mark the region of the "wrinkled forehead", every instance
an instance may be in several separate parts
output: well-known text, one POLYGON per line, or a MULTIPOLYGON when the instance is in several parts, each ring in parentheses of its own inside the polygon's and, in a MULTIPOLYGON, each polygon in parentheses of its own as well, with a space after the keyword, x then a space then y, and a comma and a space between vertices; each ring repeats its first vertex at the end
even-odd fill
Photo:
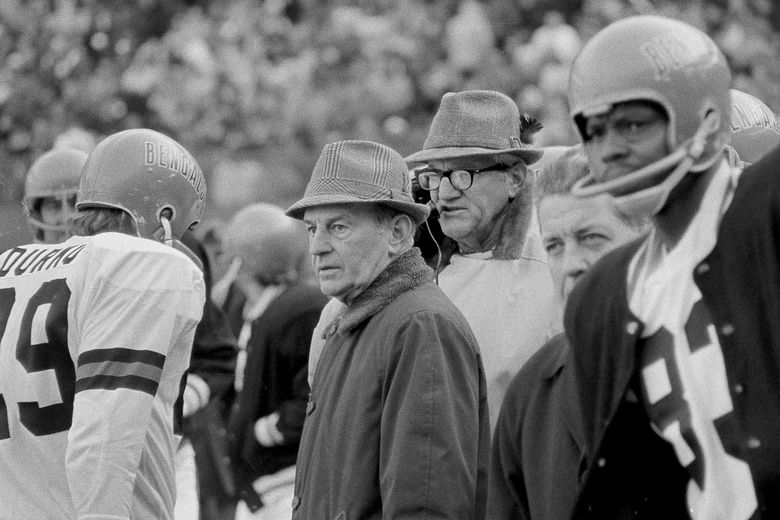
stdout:
POLYGON ((317 223, 331 221, 340 219, 347 220, 355 220, 363 218, 373 218, 376 209, 376 205, 372 203, 333 203, 313 206, 306 208, 303 215, 303 221, 307 223, 317 223))

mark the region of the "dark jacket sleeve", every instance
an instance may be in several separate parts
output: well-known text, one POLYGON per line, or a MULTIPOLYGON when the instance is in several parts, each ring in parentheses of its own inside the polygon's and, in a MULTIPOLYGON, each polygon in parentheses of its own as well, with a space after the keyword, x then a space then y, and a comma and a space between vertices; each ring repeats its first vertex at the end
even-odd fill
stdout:
POLYGON ((307 379, 308 371, 308 355, 312 332, 328 299, 316 288, 300 285, 290 288, 271 303, 263 314, 253 322, 251 335, 248 345, 243 387, 236 399, 230 415, 228 430, 237 482, 245 499, 251 500, 252 482, 260 476, 272 473, 294 464, 302 431, 309 391, 307 379), (283 436, 283 443, 273 446, 262 446, 255 436, 255 421, 277 412, 279 417, 276 427, 283 436))
POLYGON ((530 519, 528 500, 522 461, 522 447, 524 440, 522 434, 521 419, 525 411, 521 409, 522 401, 519 397, 517 379, 515 379, 506 394, 498 417, 491 448, 491 462, 489 480, 488 518, 492 520, 521 520, 530 519))
POLYGON ((189 372, 202 378, 209 387, 210 394, 208 403, 185 420, 184 428, 192 443, 195 450, 201 496, 229 504, 235 492, 231 469, 226 462, 228 450, 225 423, 229 404, 233 397, 232 387, 237 353, 235 338, 230 330, 225 314, 211 300, 212 277, 209 258, 204 246, 187 232, 182 238, 182 242, 195 253, 203 265, 206 294, 203 316, 196 329, 190 363, 189 372))
POLYGON ((558 334, 536 352, 514 377, 505 395, 493 439, 492 448, 488 516, 491 520, 532 518, 536 520, 569 518, 573 510, 579 486, 579 480, 585 464, 581 442, 581 431, 576 417, 577 409, 573 401, 574 394, 572 376, 567 368, 569 349, 562 334, 558 334))
POLYGON ((487 491, 478 489, 478 482, 486 483, 488 435, 485 382, 480 359, 473 336, 442 316, 427 312, 418 312, 389 339, 392 346, 384 370, 384 403, 381 420, 381 439, 379 473, 383 518, 426 518, 471 519, 480 518, 484 510, 480 498, 487 491))
POLYGON ((209 386, 212 398, 220 396, 231 386, 234 374, 237 349, 235 339, 229 328, 225 314, 211 301, 211 291, 212 279, 209 258, 203 246, 191 234, 187 233, 182 238, 182 242, 190 248, 202 262, 204 269, 204 279, 206 287, 206 300, 202 319, 196 329, 189 372, 200 376, 209 386))
POLYGON ((245 425, 243 454, 247 458, 259 445, 254 433, 255 421, 269 414, 279 413, 277 427, 283 436, 285 444, 297 445, 301 437, 309 391, 307 380, 308 370, 308 347, 311 342, 311 334, 319 316, 320 306, 310 308, 307 312, 295 312, 295 319, 281 325, 277 322, 271 326, 277 332, 252 345, 247 361, 244 390, 239 397, 239 409, 243 411, 245 425), (269 349, 275 353, 276 360, 269 359, 269 349), (276 365, 275 369, 268 365, 276 365))

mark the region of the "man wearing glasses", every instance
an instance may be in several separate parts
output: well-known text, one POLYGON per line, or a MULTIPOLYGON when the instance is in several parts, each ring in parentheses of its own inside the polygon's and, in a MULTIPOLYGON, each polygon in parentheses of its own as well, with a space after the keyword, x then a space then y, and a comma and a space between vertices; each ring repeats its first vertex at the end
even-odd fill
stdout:
POLYGON ((534 176, 527 166, 541 158, 542 152, 521 142, 519 109, 510 98, 498 92, 476 90, 444 95, 422 150, 406 158, 407 164, 415 167, 417 179, 422 189, 430 191, 431 199, 436 208, 442 232, 457 243, 458 250, 440 270, 438 277, 440 287, 466 317, 478 340, 486 373, 491 430, 495 423, 503 396, 512 377, 538 347, 560 330, 560 308, 542 246, 533 206, 534 176))

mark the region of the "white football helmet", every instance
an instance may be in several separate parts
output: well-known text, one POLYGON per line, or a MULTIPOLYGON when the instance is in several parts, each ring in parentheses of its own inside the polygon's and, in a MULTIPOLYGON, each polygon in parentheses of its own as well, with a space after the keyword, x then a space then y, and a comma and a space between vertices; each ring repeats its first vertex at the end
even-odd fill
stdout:
POLYGON ((178 238, 193 225, 200 221, 206 195, 206 183, 204 175, 193 157, 177 142, 164 134, 148 129, 130 129, 113 134, 101 141, 90 154, 84 167, 75 208, 104 207, 120 209, 130 214, 141 237, 154 238, 163 227, 166 242, 178 238), (164 211, 169 215, 169 219, 161 218, 164 211))
POLYGON ((732 105, 730 124, 731 140, 730 145, 736 152, 740 160, 745 163, 750 164, 757 162, 767 153, 780 144, 780 128, 775 115, 769 107, 757 98, 740 90, 731 89, 732 105))
POLYGON ((45 153, 33 162, 25 180, 23 203, 30 229, 36 242, 51 241, 52 235, 65 239, 69 237, 69 222, 75 215, 75 202, 81 171, 87 157, 86 153, 80 150, 65 148, 56 148, 45 153), (47 223, 43 221, 41 213, 41 205, 46 198, 52 198, 58 200, 61 205, 61 216, 58 223, 47 223))

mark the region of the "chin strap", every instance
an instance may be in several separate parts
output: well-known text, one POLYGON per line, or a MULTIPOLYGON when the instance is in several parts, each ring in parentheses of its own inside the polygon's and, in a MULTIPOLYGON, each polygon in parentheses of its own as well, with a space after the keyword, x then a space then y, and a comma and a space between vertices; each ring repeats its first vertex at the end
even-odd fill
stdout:
POLYGON ((680 147, 676 151, 660 160, 654 162, 637 170, 617 178, 602 182, 597 182, 591 172, 574 184, 571 189, 572 196, 581 197, 589 197, 599 195, 606 193, 622 192, 640 183, 645 180, 656 176, 660 172, 672 168, 673 166, 681 164, 687 153, 684 147, 680 147))
POLYGON ((174 238, 172 234, 172 229, 170 221, 164 213, 160 215, 159 219, 161 226, 155 233, 153 237, 156 240, 161 240, 165 245, 173 248, 183 253, 193 261, 202 272, 205 269, 203 263, 196 253, 180 241, 174 238), (160 228, 162 231, 162 236, 160 236, 160 228))
POLYGON ((577 197, 589 197, 606 193, 615 194, 613 200, 618 209, 626 214, 651 216, 656 214, 663 208, 670 193, 689 171, 701 171, 707 168, 723 155, 715 153, 713 158, 700 165, 696 165, 696 161, 702 156, 708 137, 719 125, 719 115, 715 112, 710 112, 705 117, 693 137, 687 141, 671 154, 640 169, 612 180, 597 183, 591 172, 572 186, 571 193, 577 197), (622 195, 621 193, 673 167, 673 169, 662 182, 648 188, 622 195))
POLYGON ((662 182, 654 186, 632 193, 626 195, 613 197, 613 203, 620 212, 628 215, 652 217, 663 209, 670 193, 679 183, 691 169, 694 161, 691 157, 686 155, 674 169, 662 182))
POLYGON ((160 222, 163 229, 163 243, 168 246, 173 247, 174 241, 172 234, 172 230, 170 222, 166 216, 162 215, 160 217, 160 222))

